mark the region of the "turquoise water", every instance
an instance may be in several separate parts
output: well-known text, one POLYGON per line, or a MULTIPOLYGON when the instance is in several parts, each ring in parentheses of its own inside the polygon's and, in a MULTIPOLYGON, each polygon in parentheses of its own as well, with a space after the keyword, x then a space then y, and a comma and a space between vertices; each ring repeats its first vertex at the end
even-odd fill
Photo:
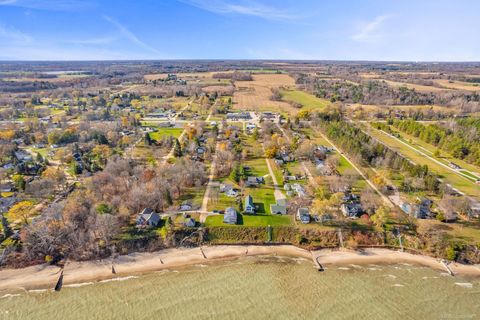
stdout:
POLYGON ((0 319, 480 319, 480 279, 470 279, 454 277, 423 267, 402 264, 390 266, 367 265, 363 266, 348 265, 343 267, 331 266, 324 272, 316 271, 309 260, 281 257, 244 257, 237 260, 168 270, 149 274, 126 277, 108 281, 82 284, 72 287, 64 287, 61 292, 43 291, 26 292, 16 296, 7 295, 0 299, 0 319))

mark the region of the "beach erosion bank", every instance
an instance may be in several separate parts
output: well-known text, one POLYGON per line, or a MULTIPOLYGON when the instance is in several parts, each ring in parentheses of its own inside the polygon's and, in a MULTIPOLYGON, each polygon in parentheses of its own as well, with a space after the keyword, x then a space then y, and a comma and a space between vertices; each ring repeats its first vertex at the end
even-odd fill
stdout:
MULTIPOLYGON (((421 265, 445 272, 447 268, 440 260, 432 257, 380 248, 366 248, 358 251, 323 249, 310 251, 290 245, 267 246, 257 245, 220 245, 191 248, 168 249, 155 252, 143 253, 134 253, 127 255, 119 256, 114 259, 107 259, 81 262, 71 261, 67 262, 63 269, 59 267, 44 264, 20 269, 6 269, 0 270, 0 293, 15 292, 34 289, 53 289, 58 281, 59 277, 63 274, 63 285, 78 285, 84 283, 124 277, 167 269, 238 258, 248 256, 273 255, 279 256, 298 257, 312 260, 312 266, 318 268, 317 262, 324 267, 331 265, 339 265, 392 264, 407 263, 421 265)), ((480 265, 465 265, 457 263, 450 263, 448 267, 454 275, 480 277, 480 265)))

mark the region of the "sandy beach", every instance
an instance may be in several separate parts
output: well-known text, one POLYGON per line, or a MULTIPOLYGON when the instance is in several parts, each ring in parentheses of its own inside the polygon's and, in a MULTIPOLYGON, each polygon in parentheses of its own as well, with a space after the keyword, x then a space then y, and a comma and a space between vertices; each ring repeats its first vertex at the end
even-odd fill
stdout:
MULTIPOLYGON (((63 284, 68 286, 109 279, 126 277, 139 274, 157 271, 168 268, 174 268, 202 263, 206 263, 245 256, 268 255, 299 257, 312 260, 312 267, 316 259, 324 268, 330 265, 342 265, 389 264, 408 263, 426 266, 440 271, 447 272, 445 266, 441 264, 439 260, 432 257, 378 248, 370 248, 357 251, 324 249, 315 251, 309 251, 291 245, 269 246, 252 246, 226 245, 224 246, 210 246, 194 248, 168 249, 150 253, 135 253, 118 257, 113 261, 114 275, 112 271, 112 259, 80 262, 68 262, 65 266, 63 272, 63 284)), ((54 288, 62 270, 55 266, 39 265, 21 269, 8 269, 0 270, 0 292, 6 292, 36 289, 50 289, 54 288)), ((448 266, 455 275, 474 276, 480 276, 480 265, 464 265, 456 263, 452 263, 448 266)))

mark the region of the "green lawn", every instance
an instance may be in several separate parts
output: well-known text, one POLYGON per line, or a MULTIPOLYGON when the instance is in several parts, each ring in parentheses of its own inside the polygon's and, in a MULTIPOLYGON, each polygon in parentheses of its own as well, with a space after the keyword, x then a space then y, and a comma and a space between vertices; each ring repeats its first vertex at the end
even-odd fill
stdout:
POLYGON ((201 207, 206 188, 206 186, 202 186, 197 188, 193 187, 188 189, 178 200, 178 205, 179 205, 186 201, 190 203, 194 207, 201 207))
POLYGON ((454 187, 468 195, 476 197, 480 197, 480 188, 473 182, 467 178, 461 176, 451 170, 446 168, 415 151, 390 136, 384 132, 370 127, 369 135, 381 141, 393 149, 397 151, 417 164, 422 165, 428 165, 429 169, 440 176, 446 182, 450 184, 454 187))
POLYGON ((283 226, 292 224, 292 216, 284 215, 246 215, 240 214, 238 217, 238 225, 230 225, 223 223, 223 215, 210 216, 206 219, 205 224, 206 227, 221 226, 230 226, 234 227, 239 226, 269 226, 267 225, 276 226, 283 226))
MULTIPOLYGON (((443 163, 448 164, 450 161, 458 165, 464 169, 471 171, 475 173, 480 173, 480 168, 465 161, 460 159, 455 158, 443 150, 440 150, 440 154, 439 158, 434 155, 437 148, 430 144, 425 142, 420 139, 408 134, 401 132, 392 126, 389 128, 394 132, 400 135, 400 139, 405 142, 443 163)), ((467 172, 462 172, 471 177, 476 178, 475 176, 470 174, 467 172)))
POLYGON ((161 140, 164 137, 172 136, 176 138, 179 138, 183 131, 183 128, 159 128, 158 131, 149 133, 151 139, 157 141, 161 140))
POLYGON ((320 110, 332 104, 328 100, 315 97, 315 96, 300 90, 285 90, 281 92, 282 100, 287 101, 298 103, 302 105, 304 110, 320 110))

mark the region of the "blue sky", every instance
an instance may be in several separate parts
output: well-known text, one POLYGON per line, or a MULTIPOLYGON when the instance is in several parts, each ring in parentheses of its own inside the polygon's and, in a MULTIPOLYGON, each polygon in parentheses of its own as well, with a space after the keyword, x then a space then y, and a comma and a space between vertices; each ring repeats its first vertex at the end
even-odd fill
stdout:
POLYGON ((83 0, 0 0, 0 60, 91 60, 114 59, 297 59, 431 61, 480 61, 480 1, 470 0, 416 0, 269 0, 83 0))

